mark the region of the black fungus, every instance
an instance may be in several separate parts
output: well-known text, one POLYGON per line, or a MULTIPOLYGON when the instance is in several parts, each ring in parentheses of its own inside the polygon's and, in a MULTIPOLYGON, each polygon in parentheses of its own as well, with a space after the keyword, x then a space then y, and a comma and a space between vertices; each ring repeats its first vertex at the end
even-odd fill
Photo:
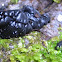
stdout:
POLYGON ((9 14, 10 17, 13 17, 14 15, 14 11, 11 11, 9 14))
POLYGON ((4 16, 9 16, 8 12, 4 12, 4 16))
POLYGON ((24 7, 19 10, 12 10, 4 11, 0 11, 0 37, 3 39, 7 39, 15 37, 20 37, 21 35, 21 37, 30 32, 34 30, 38 30, 48 23, 50 22, 50 17, 46 14, 41 15, 38 11, 31 6, 27 6, 29 5, 25 6, 22 6, 24 7))
POLYGON ((55 48, 55 50, 58 50, 57 47, 60 47, 58 48, 62 47, 62 41, 61 41, 58 43, 57 44, 55 48))
POLYGON ((1 10, 0 15, 3 15, 3 11, 2 12, 1 10))

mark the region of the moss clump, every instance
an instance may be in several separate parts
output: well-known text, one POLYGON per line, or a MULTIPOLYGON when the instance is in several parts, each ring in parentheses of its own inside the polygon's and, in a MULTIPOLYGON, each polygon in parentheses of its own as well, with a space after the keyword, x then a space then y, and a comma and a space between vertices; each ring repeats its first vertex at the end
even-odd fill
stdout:
MULTIPOLYGON (((62 35, 58 36, 60 37, 55 37, 47 41, 42 41, 41 39, 41 43, 39 39, 35 40, 37 39, 34 37, 38 37, 36 35, 40 35, 39 34, 38 32, 34 32, 33 35, 23 37, 26 38, 30 41, 30 44, 26 49, 26 45, 24 45, 21 47, 14 48, 11 52, 10 58, 11 62, 17 62, 15 61, 24 62, 62 62, 62 53, 59 49, 58 51, 56 50, 55 49, 56 44, 60 41, 61 39, 62 40, 61 38, 62 36, 62 35), (38 34, 36 34, 36 33, 37 33, 38 34), (32 38, 32 36, 33 36, 33 37, 32 38), (35 34, 35 35, 34 35, 34 34, 35 34)), ((23 38, 22 40, 24 41, 23 38)), ((61 34, 62 34, 61 32, 60 35, 61 34)), ((40 39, 40 36, 39 37, 40 39)))
POLYGON ((54 2, 59 3, 62 1, 60 0, 53 0, 54 2))
POLYGON ((5 40, 1 39, 0 40, 0 47, 1 45, 0 51, 1 55, 0 58, 3 58, 3 62, 62 62, 62 51, 60 50, 55 50, 55 48, 58 42, 62 40, 62 32, 59 33, 61 34, 57 37, 55 37, 47 41, 43 41, 41 38, 40 32, 35 32, 35 31, 31 33, 27 36, 24 36, 22 39, 21 37, 16 39, 3 39, 5 40), (29 42, 26 46, 25 42, 25 40, 26 38, 29 42), (10 48, 10 46, 11 45, 15 48, 10 48), (7 52, 10 51, 10 54, 7 52), (1 49, 4 48, 4 50, 1 49), (4 59, 3 57, 4 55, 4 59))
POLYGON ((17 0, 11 0, 12 1, 10 2, 15 4, 19 1, 17 0))

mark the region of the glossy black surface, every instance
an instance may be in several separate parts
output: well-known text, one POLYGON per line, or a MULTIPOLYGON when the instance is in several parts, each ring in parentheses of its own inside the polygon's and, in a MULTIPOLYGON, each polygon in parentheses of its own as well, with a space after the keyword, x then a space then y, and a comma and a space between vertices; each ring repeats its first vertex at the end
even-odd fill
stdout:
POLYGON ((58 50, 57 47, 60 47, 58 48, 62 47, 62 41, 61 41, 58 43, 57 44, 55 48, 55 50, 58 50))
POLYGON ((0 37, 3 39, 7 39, 15 37, 20 37, 21 35, 21 37, 30 32, 34 30, 38 30, 48 23, 50 22, 50 17, 46 14, 41 15, 38 11, 31 6, 22 6, 24 7, 19 10, 12 10, 4 11, 0 11, 0 37))

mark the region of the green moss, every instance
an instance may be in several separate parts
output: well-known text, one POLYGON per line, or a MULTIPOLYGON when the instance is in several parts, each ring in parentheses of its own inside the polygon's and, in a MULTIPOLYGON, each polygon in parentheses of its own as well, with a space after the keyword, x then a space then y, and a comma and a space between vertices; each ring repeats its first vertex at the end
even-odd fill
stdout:
MULTIPOLYGON (((62 37, 62 35, 59 36, 59 37, 55 37, 49 40, 49 41, 43 41, 41 40, 41 42, 40 42, 40 39, 37 38, 39 36, 39 38, 42 37, 39 34, 41 33, 38 33, 38 32, 32 32, 32 34, 30 34, 30 36, 26 36, 24 38, 27 38, 29 40, 30 43, 30 45, 26 48, 26 46, 24 46, 21 48, 21 47, 17 47, 17 48, 15 48, 11 51, 11 56, 10 56, 11 62, 13 62, 15 59, 16 61, 20 61, 20 62, 62 62, 61 58, 62 58, 62 52, 60 50, 57 51, 57 50, 55 50, 55 47, 56 45, 59 41, 62 40, 61 38, 62 37), (44 43, 44 47, 43 45, 42 42, 44 43), (13 59, 12 59, 12 56, 13 56, 13 59)), ((21 40, 24 41, 24 40, 21 40)), ((61 34, 61 33, 60 34, 61 34)))
POLYGON ((62 1, 60 0, 53 0, 54 2, 59 3, 62 1))
POLYGON ((19 1, 17 0, 11 0, 12 1, 10 2, 15 4, 19 1))
POLYGON ((43 41, 41 38, 41 33, 39 32, 34 32, 36 31, 32 32, 27 36, 24 36, 22 39, 21 37, 14 39, 0 39, 0 47, 1 45, 0 49, 1 51, 3 47, 5 50, 3 51, 2 51, 1 55, 1 59, 3 57, 4 53, 2 53, 5 51, 6 52, 10 51, 10 54, 5 53, 7 54, 6 55, 3 60, 3 62, 8 62, 9 58, 10 60, 10 62, 19 62, 17 61, 22 62, 62 62, 62 52, 59 48, 58 52, 56 49, 55 51, 55 46, 56 46, 58 42, 62 40, 62 32, 59 33, 60 35, 51 39, 47 41, 43 41), (25 45, 25 40, 26 38, 29 42, 29 44, 25 45), (9 46, 10 46, 10 44, 14 46, 15 47, 11 49, 9 46))

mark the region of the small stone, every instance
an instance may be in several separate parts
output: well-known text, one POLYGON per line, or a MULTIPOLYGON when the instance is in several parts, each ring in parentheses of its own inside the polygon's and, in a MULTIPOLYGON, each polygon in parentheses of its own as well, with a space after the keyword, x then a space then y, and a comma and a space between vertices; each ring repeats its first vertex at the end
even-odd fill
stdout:
POLYGON ((61 22, 62 22, 62 14, 59 14, 57 18, 58 21, 61 22))

